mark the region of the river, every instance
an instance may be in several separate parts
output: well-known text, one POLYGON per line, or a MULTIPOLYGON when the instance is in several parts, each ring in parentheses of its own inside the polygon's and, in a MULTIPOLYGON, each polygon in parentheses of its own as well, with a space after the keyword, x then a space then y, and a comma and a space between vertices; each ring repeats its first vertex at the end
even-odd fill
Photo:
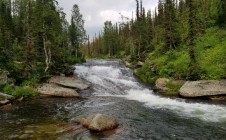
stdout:
POLYGON ((132 70, 121 65, 119 61, 111 60, 91 60, 84 64, 75 66, 77 75, 91 84, 91 88, 81 93, 82 99, 65 99, 59 98, 30 100, 11 107, 0 110, 0 130, 1 140, 8 139, 55 139, 62 140, 67 139, 96 140, 100 139, 109 140, 145 140, 156 139, 160 140, 165 139, 185 139, 189 140, 194 139, 226 139, 226 104, 212 101, 183 99, 172 97, 165 97, 153 92, 151 88, 140 82, 133 74, 132 70), (68 124, 73 125, 72 120, 75 118, 85 117, 96 113, 100 113, 110 115, 114 117, 119 121, 120 125, 118 129, 104 133, 97 133, 91 132, 79 126, 76 131, 62 131, 68 124))

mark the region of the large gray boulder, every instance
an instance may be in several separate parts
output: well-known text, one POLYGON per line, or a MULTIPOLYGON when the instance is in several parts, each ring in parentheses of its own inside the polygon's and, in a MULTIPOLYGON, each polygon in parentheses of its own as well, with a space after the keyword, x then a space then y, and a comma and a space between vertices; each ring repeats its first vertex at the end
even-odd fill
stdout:
POLYGON ((199 81, 188 81, 183 85, 179 91, 179 94, 183 97, 194 97, 211 96, 226 95, 226 80, 216 81, 218 80, 203 80, 199 81))
POLYGON ((83 118, 78 120, 79 123, 90 130, 96 131, 100 131, 111 130, 117 128, 119 124, 118 124, 117 120, 110 116, 101 114, 98 114, 91 116, 87 118, 83 118))
POLYGON ((58 76, 54 77, 53 77, 49 79, 49 83, 53 83, 64 87, 77 89, 79 90, 83 90, 88 88, 89 86, 88 84, 83 81, 78 79, 74 77, 73 77, 58 76))
POLYGON ((79 97, 79 94, 73 89, 66 88, 53 84, 49 83, 51 84, 46 83, 44 84, 38 88, 38 92, 43 95, 47 95, 52 96, 69 98, 72 97, 79 97))

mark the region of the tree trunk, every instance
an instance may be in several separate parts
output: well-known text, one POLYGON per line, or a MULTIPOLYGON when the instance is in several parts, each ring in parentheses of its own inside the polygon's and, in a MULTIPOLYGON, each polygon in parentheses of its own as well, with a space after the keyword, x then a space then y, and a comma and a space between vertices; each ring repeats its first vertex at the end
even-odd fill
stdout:
POLYGON ((44 24, 43 22, 43 44, 45 56, 45 63, 46 65, 45 72, 47 72, 50 66, 51 58, 51 51, 49 47, 48 50, 46 44, 46 40, 45 36, 46 38, 44 30, 45 29, 44 24))

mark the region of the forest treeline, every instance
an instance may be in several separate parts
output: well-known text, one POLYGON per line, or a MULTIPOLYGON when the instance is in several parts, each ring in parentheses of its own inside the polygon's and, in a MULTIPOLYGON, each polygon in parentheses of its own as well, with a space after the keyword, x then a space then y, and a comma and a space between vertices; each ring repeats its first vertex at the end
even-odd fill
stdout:
POLYGON ((136 9, 132 19, 123 16, 121 17, 128 20, 114 24, 110 21, 105 21, 103 31, 87 42, 85 46, 82 47, 82 52, 88 57, 110 57, 127 58, 132 64, 136 64, 139 60, 145 62, 143 66, 137 70, 137 74, 144 82, 152 82, 156 77, 172 77, 176 79, 198 80, 199 79, 222 79, 226 78, 226 14, 226 0, 159 0, 158 7, 153 11, 147 11, 143 6, 142 0, 135 0, 136 5, 136 9))
POLYGON ((10 80, 18 85, 31 85, 36 83, 48 76, 54 74, 65 73, 72 64, 82 62, 83 60, 79 52, 79 48, 84 42, 86 38, 86 34, 84 28, 84 21, 80 13, 78 5, 75 4, 72 8, 72 14, 70 23, 65 19, 66 15, 56 0, 0 0, 0 73, 7 73, 10 80))

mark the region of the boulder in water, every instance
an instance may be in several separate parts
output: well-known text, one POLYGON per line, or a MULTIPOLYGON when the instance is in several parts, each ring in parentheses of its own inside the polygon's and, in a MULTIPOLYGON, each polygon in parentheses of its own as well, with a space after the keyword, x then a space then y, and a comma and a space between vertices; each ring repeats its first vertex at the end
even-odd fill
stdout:
POLYGON ((98 114, 91 116, 87 118, 83 118, 78 120, 79 123, 90 130, 96 131, 100 131, 111 130, 117 128, 119 124, 118 124, 117 120, 110 116, 101 114, 98 114))
POLYGON ((49 79, 49 83, 53 83, 64 87, 77 89, 79 90, 83 90, 88 88, 89 86, 88 84, 83 81, 78 79, 74 77, 73 77, 57 76, 55 77, 51 77, 53 78, 49 79))
POLYGON ((214 80, 202 80, 200 81, 187 81, 181 88, 179 92, 180 92, 179 94, 183 97, 198 97, 209 96, 213 96, 226 95, 226 80, 220 80, 222 81, 214 80))
POLYGON ((44 95, 54 96, 59 97, 79 97, 79 95, 76 91, 72 89, 66 88, 53 84, 49 84, 47 83, 48 84, 43 84, 42 86, 38 88, 38 92, 44 95))

